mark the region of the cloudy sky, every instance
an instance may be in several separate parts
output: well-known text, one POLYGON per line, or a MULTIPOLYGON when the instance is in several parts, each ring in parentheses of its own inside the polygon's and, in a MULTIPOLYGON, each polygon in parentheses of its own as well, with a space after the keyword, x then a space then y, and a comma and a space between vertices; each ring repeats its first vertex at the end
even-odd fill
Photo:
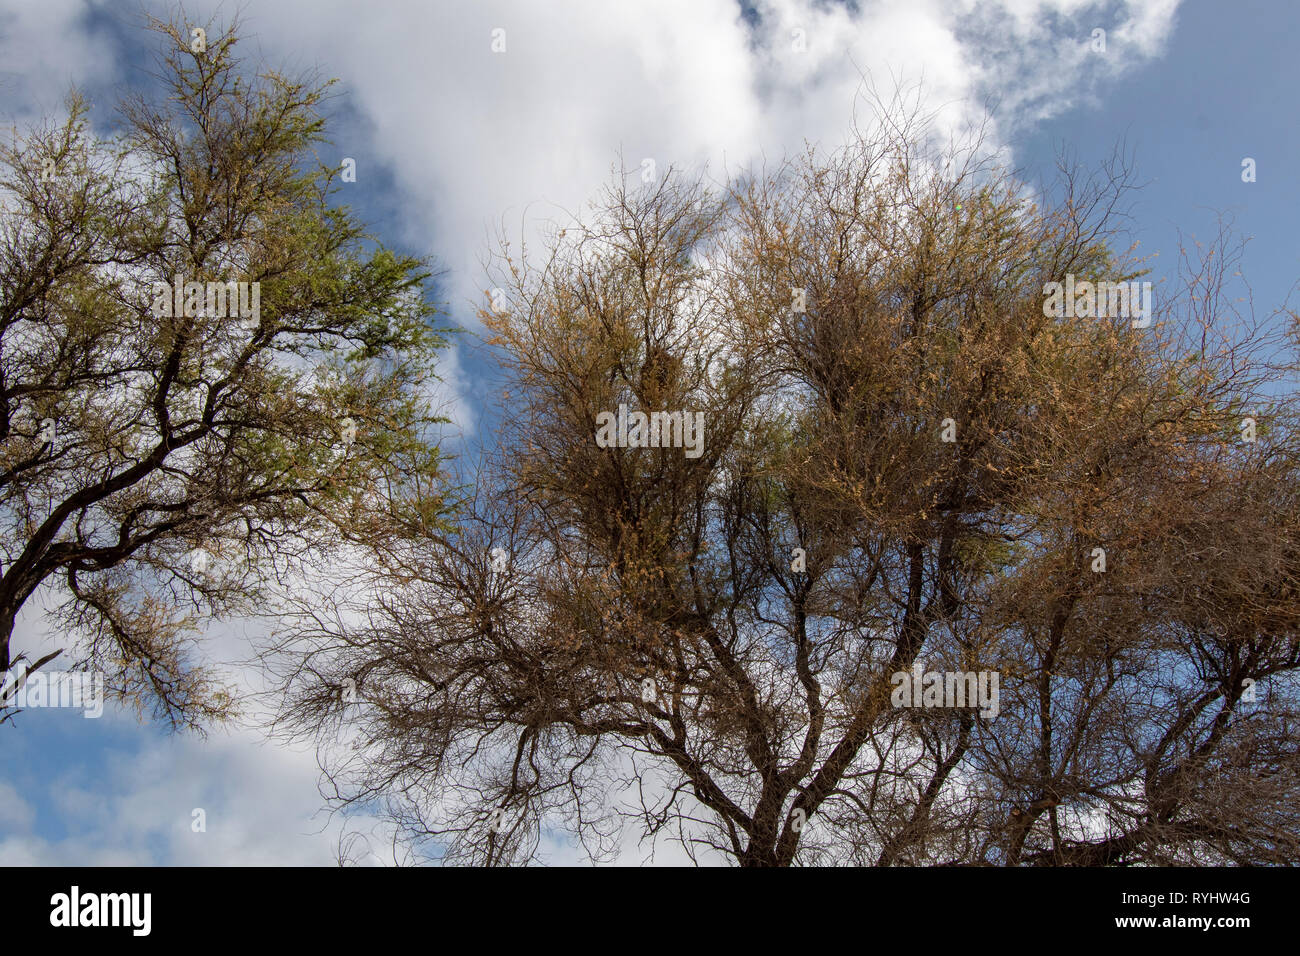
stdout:
MULTIPOLYGON (((441 288, 452 322, 473 332, 489 239, 500 227, 515 238, 579 212, 620 163, 707 167, 715 173, 782 157, 808 144, 837 145, 863 107, 864 82, 885 90, 919 81, 944 130, 958 136, 973 123, 987 122, 991 146, 1031 178, 1049 173, 1059 146, 1094 164, 1122 143, 1135 155, 1143 189, 1133 207, 1133 239, 1173 268, 1181 236, 1210 235, 1216 216, 1226 212, 1249 242, 1244 267, 1261 313, 1280 305, 1300 272, 1300 239, 1293 223, 1300 166, 1300 129, 1281 108, 1300 81, 1292 40, 1300 29, 1300 6, 1263 1, 899 0, 846 2, 789 0, 250 0, 240 6, 249 59, 341 79, 331 108, 332 151, 357 161, 347 200, 390 245, 433 256, 447 270, 441 288), (1242 183, 1241 162, 1256 160, 1257 182, 1242 183), (1094 49, 1098 29, 1105 31, 1105 52, 1094 49)), ((329 864, 345 821, 322 814, 314 753, 268 741, 250 725, 179 738, 112 706, 99 721, 56 710, 29 711, 0 731, 0 864, 329 864), (206 832, 190 827, 197 807, 205 811, 206 832)), ((152 39, 140 30, 139 4, 68 0, 0 0, 0 120, 17 126, 56 112, 74 82, 98 104, 94 121, 109 128, 112 98, 123 88, 146 85, 152 39)), ((459 435, 480 434, 497 384, 468 339, 448 355, 442 373, 459 435)), ((242 682, 253 678, 235 665, 247 652, 248 625, 227 621, 212 627, 204 650, 242 682)), ((40 612, 32 609, 15 639, 24 650, 48 640, 40 612)), ((233 4, 187 3, 193 22, 230 15, 233 4)), ((629 840, 625 862, 640 863, 649 851, 629 840)), ((556 844, 551 861, 577 859, 570 849, 556 844)), ((373 863, 384 859, 383 834, 375 832, 373 863)), ((372 834, 372 821, 352 820, 345 827, 372 834)))

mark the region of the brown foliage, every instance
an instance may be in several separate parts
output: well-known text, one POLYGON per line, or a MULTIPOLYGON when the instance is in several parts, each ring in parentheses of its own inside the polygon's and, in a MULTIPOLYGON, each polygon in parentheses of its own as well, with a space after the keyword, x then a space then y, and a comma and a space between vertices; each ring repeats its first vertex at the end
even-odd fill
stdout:
POLYGON ((1113 250, 1126 171, 1085 181, 1066 170, 1057 200, 1043 209, 1025 200, 1021 183, 966 153, 932 158, 916 147, 924 128, 900 122, 834 153, 735 178, 719 191, 673 174, 649 186, 620 178, 586 223, 557 234, 542 256, 497 261, 509 308, 483 314, 511 380, 499 449, 482 463, 455 534, 407 552, 399 565, 312 609, 281 649, 298 653, 286 720, 328 743, 342 726, 355 728, 366 748, 333 770, 343 802, 383 799, 421 851, 442 861, 519 862, 536 856, 546 828, 569 829, 596 860, 612 854, 624 814, 638 821, 645 839, 669 838, 742 864, 1059 864, 1297 862, 1297 765, 1291 725, 1300 642, 1296 428, 1269 394, 1269 336, 1219 300, 1235 256, 1223 242, 1186 273, 1187 289, 1163 296, 1152 328, 1135 329, 1127 318, 1071 319, 1044 316, 1044 284, 1066 275, 1121 282, 1145 271, 1113 250), (892 707, 890 676, 921 662, 926 670, 999 672, 1001 713, 892 707), (618 408, 703 411, 704 449, 599 447, 598 415, 618 408), (1258 408, 1259 440, 1242 443, 1240 420, 1258 408), (354 680, 359 704, 344 707, 337 689, 354 680), (795 289, 806 289, 806 311, 791 309, 795 289))

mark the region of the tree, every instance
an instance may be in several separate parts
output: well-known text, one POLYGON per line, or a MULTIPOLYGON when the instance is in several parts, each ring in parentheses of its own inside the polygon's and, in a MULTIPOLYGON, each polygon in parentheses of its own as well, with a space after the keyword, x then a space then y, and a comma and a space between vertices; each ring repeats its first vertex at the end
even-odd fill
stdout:
POLYGON ((249 77, 234 54, 239 30, 151 20, 160 40, 159 97, 129 96, 120 104, 121 132, 108 138, 92 135, 85 100, 72 93, 67 118, 0 149, 4 205, 0 260, 0 670, 28 673, 55 655, 29 662, 10 645, 16 617, 33 596, 48 596, 82 667, 105 671, 109 688, 177 724, 196 725, 229 712, 232 700, 194 661, 189 640, 206 616, 250 611, 309 562, 349 541, 371 540, 382 520, 385 536, 437 522, 441 507, 427 390, 442 337, 425 294, 428 265, 374 243, 346 207, 332 205, 337 164, 320 165, 314 150, 324 139, 323 101, 330 85, 268 71, 249 77))
POLYGON ((381 801, 419 854, 445 862, 512 863, 537 858, 545 832, 570 831, 595 860, 610 854, 629 817, 644 835, 742 864, 1053 864, 1297 862, 1297 761, 1292 739, 1300 629, 1295 423, 1276 400, 1270 329, 1230 311, 1223 292, 1238 255, 1222 241, 1182 273, 1187 288, 1162 298, 1151 326, 1128 314, 1076 318, 1048 314, 1049 282, 1141 282, 1144 265, 1115 250, 1130 176, 1122 163, 1086 179, 1066 165, 1055 199, 1033 204, 1023 183, 970 152, 927 153, 925 120, 884 112, 878 133, 859 133, 845 149, 734 177, 721 191, 675 173, 649 185, 619 177, 585 222, 554 233, 541 256, 499 256, 497 310, 482 313, 508 376, 505 423, 452 532, 417 543, 347 593, 316 600, 275 650, 287 654, 285 727, 320 739, 327 756, 341 735, 359 749, 327 765, 341 804, 381 801), (959 675, 936 706, 913 707, 896 695, 911 674, 959 675), (703 445, 667 416, 652 443, 635 413, 702 413, 703 445), (1252 408, 1261 427, 1249 442, 1240 426, 1252 408), (343 682, 358 691, 350 706, 334 690, 343 682))

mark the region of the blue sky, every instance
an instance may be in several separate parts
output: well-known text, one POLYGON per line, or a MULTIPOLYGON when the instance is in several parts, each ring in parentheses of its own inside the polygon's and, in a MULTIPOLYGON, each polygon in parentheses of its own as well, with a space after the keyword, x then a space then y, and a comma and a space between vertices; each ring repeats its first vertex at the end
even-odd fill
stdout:
POLYGON ((1228 5, 1206 1, 1180 4, 1175 28, 1161 56, 1129 74, 1094 106, 1075 109, 1040 125, 1017 146, 1017 155, 1027 164, 1049 162, 1054 142, 1068 143, 1086 165, 1104 159, 1120 136, 1125 138, 1137 158, 1138 180, 1148 183, 1133 203, 1133 232, 1145 251, 1161 252, 1160 272, 1173 267, 1180 229, 1185 237, 1212 237, 1219 213, 1232 216, 1236 232, 1250 239, 1243 265, 1261 315, 1281 304, 1300 274, 1300 237, 1293 220, 1300 207, 1300 182, 1292 172, 1300 161, 1300 129, 1282 100, 1297 78, 1294 38, 1300 12, 1292 5, 1253 0, 1228 5), (1242 158, 1256 159, 1257 182, 1242 182, 1242 158))
MULTIPOLYGON (((1031 175, 1050 171, 1057 146, 1068 146, 1085 166, 1097 164, 1122 140, 1132 150, 1143 189, 1134 196, 1132 233, 1144 253, 1157 253, 1155 279, 1176 266, 1179 235, 1209 237, 1221 212, 1249 242, 1243 264, 1261 318, 1282 302, 1300 273, 1298 234, 1300 129, 1283 103, 1300 84, 1294 38, 1300 35, 1300 6, 1261 0, 1129 3, 1032 0, 834 4, 790 0, 633 3, 571 2, 329 2, 252 0, 243 7, 250 52, 287 67, 312 67, 343 80, 332 127, 338 155, 357 158, 358 180, 344 196, 389 244, 436 257, 448 271, 441 287, 453 323, 476 329, 471 301, 486 285, 478 266, 495 223, 527 238, 544 222, 576 210, 604 183, 621 150, 631 166, 649 155, 664 163, 736 165, 798 149, 804 140, 833 145, 844 137, 860 75, 921 77, 951 123, 975 115, 992 90, 1002 94, 992 130, 1013 163, 1031 175), (1087 49, 1094 27, 1108 30, 1106 54, 1087 49), (507 29, 507 52, 489 51, 490 30, 507 29), (1241 182, 1241 161, 1256 159, 1257 182, 1241 182), (794 29, 806 31, 807 51, 790 50, 794 29)), ((181 738, 112 705, 100 721, 58 710, 32 711, 2 729, 6 759, 0 767, 0 863, 329 864, 342 821, 321 816, 314 754, 266 740, 252 725, 181 738), (195 807, 206 811, 206 832, 191 829, 195 807)), ((21 125, 58 106, 61 94, 75 80, 101 105, 95 121, 110 121, 105 105, 120 88, 145 83, 146 39, 132 25, 135 7, 62 0, 0 0, 0 121, 21 125)), ((489 429, 496 378, 468 340, 447 355, 444 400, 459 433, 474 439, 489 429)), ((202 650, 242 679, 253 679, 232 664, 247 654, 245 623, 220 621, 210 630, 202 650)), ((51 641, 38 609, 23 621, 19 645, 51 641)), ((625 861, 635 863, 646 853, 629 840, 625 861)), ((557 844, 553 860, 573 858, 557 844)))

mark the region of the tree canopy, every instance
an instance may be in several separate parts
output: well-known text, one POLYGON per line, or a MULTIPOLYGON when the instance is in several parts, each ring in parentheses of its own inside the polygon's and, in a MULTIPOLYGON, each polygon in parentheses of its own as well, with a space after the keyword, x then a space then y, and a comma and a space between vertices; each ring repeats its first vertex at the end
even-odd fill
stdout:
POLYGON ((435 526, 442 512, 430 388, 436 351, 445 343, 427 293, 428 263, 381 246, 337 199, 337 162, 320 162, 327 83, 246 69, 236 55, 238 23, 223 32, 154 20, 160 46, 155 90, 122 99, 117 133, 96 135, 83 97, 71 94, 66 116, 0 148, 0 613, 0 672, 44 665, 11 645, 16 615, 32 598, 48 604, 76 664, 105 672, 111 689, 174 722, 196 725, 229 712, 233 700, 197 663, 189 641, 210 616, 252 611, 271 587, 338 545, 435 526))
POLYGON ((1148 267, 1120 246, 1129 174, 1121 163, 1086 178, 1070 167, 1043 196, 974 151, 929 152, 924 118, 887 115, 844 147, 713 183, 675 171, 653 182, 621 174, 587 215, 523 256, 504 246, 494 266, 495 304, 481 313, 508 378, 505 422, 452 531, 413 545, 394 566, 311 608, 277 647, 300 662, 287 673, 286 725, 328 743, 348 734, 360 750, 329 766, 341 802, 382 800, 419 855, 444 862, 515 863, 538 858, 547 840, 566 833, 597 861, 612 855, 627 824, 649 841, 747 865, 1254 863, 1296 860, 1295 672, 1300 660, 1296 423, 1283 399, 1278 326, 1235 311, 1225 290, 1239 254, 1226 239, 1185 262, 1178 289, 1160 289, 1149 324, 1125 316, 1067 317, 1045 306, 1050 282, 1142 282, 1148 267), (898 707, 896 675, 926 672, 998 675, 996 717, 976 706, 898 707), (667 440, 597 440, 609 414, 703 413, 703 452, 696 458, 667 440), (358 692, 350 704, 332 691, 345 681, 358 692))

